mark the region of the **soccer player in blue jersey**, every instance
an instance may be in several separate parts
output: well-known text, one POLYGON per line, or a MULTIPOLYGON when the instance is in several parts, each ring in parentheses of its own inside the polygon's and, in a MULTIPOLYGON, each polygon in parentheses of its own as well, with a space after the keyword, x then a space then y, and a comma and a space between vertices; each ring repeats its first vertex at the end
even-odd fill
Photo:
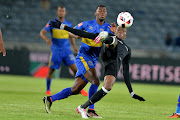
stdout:
POLYGON ((176 110, 174 114, 171 116, 167 118, 180 118, 180 93, 179 96, 176 110))
POLYGON ((5 55, 6 57, 6 51, 4 46, 2 34, 1 29, 0 27, 0 54, 2 52, 4 57, 5 55))
MULTIPOLYGON (((47 76, 46 81, 47 86, 46 95, 51 95, 50 86, 51 86, 51 82, 53 75, 53 71, 54 73, 55 69, 59 69, 62 61, 67 66, 73 71, 74 75, 74 77, 77 71, 77 67, 76 67, 74 55, 72 53, 70 49, 70 46, 69 39, 71 43, 72 44, 74 49, 77 54, 78 50, 76 47, 75 42, 73 37, 69 35, 69 34, 67 31, 54 28, 52 28, 48 25, 50 24, 48 22, 47 25, 41 30, 40 35, 51 47, 51 52, 49 66, 49 71, 47 76), (52 40, 50 40, 45 34, 48 32, 52 33, 51 34, 52 40)), ((57 19, 63 23, 70 27, 72 27, 72 23, 68 21, 65 19, 66 11, 65 7, 63 6, 59 6, 57 9, 57 14, 58 18, 57 19)), ((80 92, 85 96, 87 96, 87 93, 83 90, 80 92)))
MULTIPOLYGON (((98 58, 102 46, 102 42, 101 42, 97 44, 94 40, 85 38, 82 39, 82 40, 80 49, 76 57, 76 65, 78 69, 78 70, 75 77, 75 82, 73 86, 68 88, 63 89, 63 90, 56 94, 49 97, 44 97, 43 99, 45 104, 45 108, 48 113, 49 113, 52 111, 50 110, 52 102, 66 98, 71 95, 74 95, 79 94, 79 93, 86 85, 89 81, 92 84, 89 90, 89 98, 97 91, 99 84, 100 86, 100 81, 98 77, 97 76, 95 68, 98 58)), ((95 14, 96 18, 95 20, 91 20, 79 23, 75 28, 80 30, 84 30, 91 33, 99 33, 102 31, 107 31, 107 32, 112 34, 113 30, 110 26, 110 24, 109 24, 104 21, 107 15, 107 11, 105 6, 103 5, 99 5, 96 9, 96 10, 95 14)), ((88 114, 92 117, 100 118, 102 117, 98 116, 94 109, 94 105, 92 105, 89 107, 88 114)))

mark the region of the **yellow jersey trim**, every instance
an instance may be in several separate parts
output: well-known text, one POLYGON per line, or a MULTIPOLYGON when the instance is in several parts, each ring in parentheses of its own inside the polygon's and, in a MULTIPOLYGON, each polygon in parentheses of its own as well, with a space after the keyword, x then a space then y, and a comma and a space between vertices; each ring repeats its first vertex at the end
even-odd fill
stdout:
POLYGON ((97 44, 94 40, 86 38, 82 38, 82 42, 90 46, 95 47, 102 47, 103 43, 102 45, 102 42, 101 42, 97 44))
POLYGON ((90 70, 89 69, 89 67, 87 63, 81 55, 80 57, 81 61, 85 67, 86 71, 90 70))
POLYGON ((52 34, 53 38, 60 39, 68 39, 69 38, 69 34, 68 31, 64 30, 56 29, 52 29, 52 34))

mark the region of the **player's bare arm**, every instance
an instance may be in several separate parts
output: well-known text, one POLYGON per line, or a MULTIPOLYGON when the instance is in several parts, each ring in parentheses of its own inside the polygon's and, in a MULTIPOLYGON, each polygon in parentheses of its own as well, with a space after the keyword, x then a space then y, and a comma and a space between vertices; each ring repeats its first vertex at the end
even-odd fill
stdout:
POLYGON ((79 39, 82 38, 70 32, 68 32, 70 37, 77 38, 75 39, 79 39))
POLYGON ((0 30, 0 54, 2 52, 4 57, 5 55, 6 57, 6 51, 4 46, 2 34, 1 29, 0 30))
POLYGON ((41 39, 42 37, 48 44, 49 45, 51 46, 52 44, 51 40, 46 36, 47 31, 44 29, 43 28, 40 32, 41 39))
POLYGON ((70 42, 73 47, 76 54, 77 54, 78 50, 75 43, 75 39, 74 38, 70 36, 69 38, 70 42))

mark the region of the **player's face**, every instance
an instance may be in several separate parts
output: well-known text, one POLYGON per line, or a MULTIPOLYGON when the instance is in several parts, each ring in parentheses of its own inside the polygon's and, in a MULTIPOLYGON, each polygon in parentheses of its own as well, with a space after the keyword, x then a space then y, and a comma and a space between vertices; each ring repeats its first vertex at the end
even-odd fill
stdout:
POLYGON ((107 11, 105 7, 98 7, 95 13, 95 16, 100 20, 104 20, 105 19, 107 15, 107 11))
POLYGON ((119 38, 123 40, 126 38, 126 34, 127 32, 126 28, 121 28, 123 27, 118 26, 115 32, 115 35, 119 38))
POLYGON ((66 9, 64 8, 60 8, 60 6, 57 10, 57 16, 60 18, 64 18, 66 14, 66 9))

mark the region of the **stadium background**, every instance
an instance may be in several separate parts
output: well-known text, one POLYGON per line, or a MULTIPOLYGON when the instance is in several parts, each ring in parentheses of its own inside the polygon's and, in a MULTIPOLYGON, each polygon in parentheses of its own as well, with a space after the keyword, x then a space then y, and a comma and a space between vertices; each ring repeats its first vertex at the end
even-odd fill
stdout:
MULTIPOLYGON (((132 49, 132 57, 130 69, 133 83, 132 86, 136 94, 143 96, 147 101, 143 103, 132 99, 128 93, 126 86, 123 82, 117 82, 108 96, 96 104, 96 109, 99 115, 100 115, 106 120, 167 120, 166 116, 170 116, 175 111, 179 92, 180 74, 180 48, 176 44, 176 38, 180 32, 180 13, 179 8, 180 4, 180 0, 95 0, 0 0, 0 26, 2 31, 5 47, 7 51, 7 56, 3 57, 0 53, 0 93, 1 97, 0 102, 0 119, 7 120, 15 119, 22 120, 28 119, 37 120, 47 119, 52 120, 78 120, 81 116, 74 111, 78 105, 86 101, 88 97, 83 97, 80 95, 69 97, 68 99, 57 102, 53 105, 51 114, 47 114, 44 110, 44 106, 41 100, 45 94, 46 85, 45 78, 48 69, 47 65, 49 60, 50 48, 39 35, 40 30, 44 27, 49 20, 56 18, 56 12, 57 6, 62 5, 66 6, 67 14, 66 19, 72 22, 73 26, 74 26, 83 21, 95 19, 94 13, 97 5, 102 4, 107 7, 108 15, 106 21, 109 23, 116 21, 116 18, 119 12, 124 11, 129 11, 134 16, 134 23, 132 27, 128 29, 128 36, 125 41, 132 49), (165 40, 167 33, 171 34, 173 42, 170 46, 165 46, 165 40)), ((55 72, 51 89, 53 95, 64 88, 72 86, 74 78, 71 78, 71 71, 66 67, 62 66, 60 70, 55 72)), ((99 61, 96 68, 98 76, 103 80, 103 67, 99 59, 99 61)), ((123 81, 121 71, 118 74, 118 80, 123 81)), ((76 44, 79 48, 81 40, 77 39, 76 44)), ((84 89, 88 91, 90 84, 84 89)), ((50 34, 47 35, 50 39, 50 34)))
MULTIPOLYGON (((47 65, 49 60, 50 47, 45 42, 39 35, 40 30, 44 27, 49 20, 56 18, 56 10, 58 5, 64 5, 67 9, 67 14, 66 19, 72 22, 73 26, 74 26, 83 21, 95 19, 94 12, 97 5, 103 4, 107 7, 108 15, 106 21, 109 23, 116 21, 116 18, 119 12, 124 11, 128 11, 134 16, 134 23, 132 27, 128 29, 128 36, 125 41, 132 49, 132 54, 133 58, 131 64, 132 81, 144 82, 173 83, 180 83, 180 65, 179 61, 180 57, 180 50, 179 46, 175 46, 175 39, 178 35, 180 26, 179 20, 180 14, 179 10, 177 10, 180 4, 180 0, 149 0, 151 1, 133 0, 115 0, 111 2, 107 0, 70 0, 29 0, 18 0, 16 1, 10 0, 0 1, 0 25, 2 29, 5 46, 7 50, 7 57, 0 56, 1 63, 0 66, 0 74, 32 75, 38 77, 45 77, 47 73, 48 69, 47 65), (165 46, 165 38, 167 33, 171 33, 173 41, 170 46, 165 46)), ((55 77, 71 77, 71 72, 62 66, 61 70, 56 72, 55 77)), ((97 65, 98 76, 103 80, 103 69, 100 61, 97 65)), ((79 48, 81 40, 77 38, 76 43, 79 48)), ((120 72, 117 79, 123 79, 120 72)), ((47 35, 50 39, 50 34, 47 35)))

